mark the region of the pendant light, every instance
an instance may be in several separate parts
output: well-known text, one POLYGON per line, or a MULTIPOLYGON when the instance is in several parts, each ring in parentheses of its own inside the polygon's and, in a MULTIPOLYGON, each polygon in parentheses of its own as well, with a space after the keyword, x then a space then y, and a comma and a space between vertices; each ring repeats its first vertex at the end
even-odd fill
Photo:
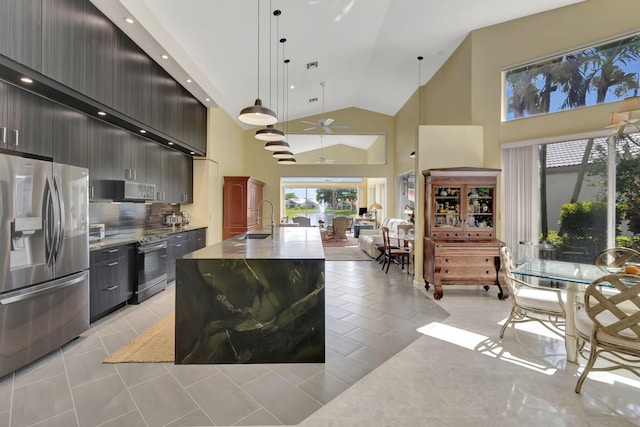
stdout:
MULTIPOLYGON (((418 133, 419 131, 419 127, 421 123, 421 62, 423 59, 422 55, 417 57, 419 64, 418 70, 419 68, 418 77, 418 133)), ((410 158, 415 158, 416 154, 415 150, 410 153, 410 158)))
POLYGON ((274 124, 278 121, 276 114, 270 109, 263 106, 260 97, 260 5, 260 0, 257 0, 258 5, 257 12, 258 17, 257 21, 258 45, 258 68, 257 66, 258 74, 258 97, 255 101, 254 105, 242 109, 238 117, 241 122, 252 125, 260 125, 262 126, 274 124))
MULTIPOLYGON (((286 151, 289 147, 288 143, 285 142, 285 136, 283 131, 271 126, 271 128, 260 129, 255 136, 257 139, 269 141, 264 148, 269 151, 286 151)), ((280 108, 279 107, 278 87, 279 81, 279 49, 277 46, 276 72, 276 109, 280 108)), ((279 36, 279 17, 281 14, 281 10, 276 10, 272 13, 276 18, 277 25, 276 36, 276 41, 279 36)), ((282 43, 286 42, 286 38, 279 41, 282 43)))
MULTIPOLYGON (((283 93, 286 89, 286 97, 284 93, 283 94, 284 105, 283 107, 286 120, 286 130, 288 135, 289 118, 288 113, 288 97, 289 87, 288 74, 289 76, 288 67, 290 60, 285 58, 284 63, 286 72, 283 69, 283 79, 286 74, 283 93)), ((274 152, 273 157, 278 158, 278 164, 283 164, 288 165, 297 163, 293 153, 287 149, 287 151, 274 152)), ((283 57, 285 56, 283 51, 283 57)), ((283 47, 284 50, 284 44, 283 47)))
MULTIPOLYGON (((272 124, 270 124, 264 128, 257 130, 255 134, 255 138, 262 141, 281 141, 285 139, 284 132, 278 129, 272 124)), ((270 100, 271 98, 271 84, 272 80, 271 76, 271 52, 269 56, 269 64, 270 72, 269 70, 270 92, 270 100)), ((278 19, 282 11, 276 9, 272 14, 278 19)), ((279 105, 277 95, 276 98, 276 114, 278 113, 279 105)), ((270 25, 269 38, 271 46, 271 24, 270 25)), ((277 92, 278 76, 276 76, 276 96, 277 92)), ((277 57, 276 64, 276 70, 280 58, 277 57)), ((279 33, 279 23, 278 28, 277 33, 279 33)), ((271 51, 271 47, 270 48, 270 53, 271 51)))

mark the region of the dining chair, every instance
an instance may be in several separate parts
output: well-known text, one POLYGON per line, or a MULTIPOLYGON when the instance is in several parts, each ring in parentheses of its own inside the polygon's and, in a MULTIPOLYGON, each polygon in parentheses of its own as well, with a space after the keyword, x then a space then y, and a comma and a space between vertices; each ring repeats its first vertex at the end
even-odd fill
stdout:
POLYGON ((640 276, 625 274, 613 274, 596 279, 585 288, 584 307, 578 310, 576 314, 576 335, 589 344, 589 354, 587 363, 576 384, 575 392, 580 393, 582 385, 591 371, 609 371, 619 369, 625 369, 640 377, 640 276), (596 367, 594 365, 598 358, 606 361, 596 367), (613 289, 615 292, 602 293, 603 288, 613 289))
POLYGON ((539 287, 527 283, 514 276, 515 263, 512 253, 507 246, 501 248, 500 255, 501 267, 504 279, 510 291, 512 304, 511 312, 500 331, 500 338, 503 338, 505 330, 509 324, 522 323, 532 321, 537 321, 554 333, 563 337, 566 315, 566 306, 565 297, 560 289, 539 287))
POLYGON ((292 219, 292 221, 295 223, 299 224, 300 227, 309 227, 311 226, 309 218, 301 216, 297 216, 292 219))
POLYGON ((640 264, 640 252, 636 251, 636 250, 624 247, 615 247, 613 248, 608 248, 603 250, 597 254, 594 260, 594 264, 600 266, 614 268, 621 268, 627 264, 640 264))
POLYGON ((333 218, 333 240, 342 239, 347 240, 347 236, 346 234, 350 221, 349 217, 344 216, 341 216, 333 218))
POLYGON ((389 265, 393 262, 400 264, 402 269, 404 269, 405 259, 408 266, 409 262, 409 252, 402 249, 403 248, 392 247, 390 242, 389 231, 389 227, 382 226, 382 232, 384 248, 384 256, 382 266, 383 271, 386 264, 386 273, 388 273, 389 265))

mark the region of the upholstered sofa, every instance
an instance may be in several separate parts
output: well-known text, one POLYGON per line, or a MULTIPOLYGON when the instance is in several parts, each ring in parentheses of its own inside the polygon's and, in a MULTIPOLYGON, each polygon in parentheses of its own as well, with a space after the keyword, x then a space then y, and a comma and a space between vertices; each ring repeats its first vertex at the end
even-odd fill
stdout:
POLYGON ((366 252, 370 257, 377 258, 380 253, 376 247, 376 245, 383 245, 382 231, 380 227, 385 226, 389 228, 391 233, 396 233, 398 224, 409 224, 406 220, 395 218, 384 218, 380 226, 377 230, 370 230, 362 229, 359 233, 358 240, 359 248, 366 252))

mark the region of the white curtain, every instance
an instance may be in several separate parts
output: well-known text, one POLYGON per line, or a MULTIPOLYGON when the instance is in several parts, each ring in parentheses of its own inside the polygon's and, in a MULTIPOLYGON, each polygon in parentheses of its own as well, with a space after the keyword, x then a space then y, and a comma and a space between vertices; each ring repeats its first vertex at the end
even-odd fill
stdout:
POLYGON ((526 241, 537 246, 540 232, 540 204, 539 145, 529 146, 503 149, 502 156, 502 181, 503 189, 502 208, 503 240, 517 258, 522 254, 518 254, 519 242, 526 241))

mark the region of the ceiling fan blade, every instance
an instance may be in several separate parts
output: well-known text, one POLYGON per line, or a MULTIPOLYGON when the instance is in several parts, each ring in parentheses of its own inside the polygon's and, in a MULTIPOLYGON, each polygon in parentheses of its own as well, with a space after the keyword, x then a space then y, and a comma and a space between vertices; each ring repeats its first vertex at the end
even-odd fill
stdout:
POLYGON ((307 121, 306 121, 301 121, 301 123, 314 125, 315 127, 316 123, 307 121))
POLYGON ((331 126, 331 128, 336 129, 346 129, 350 127, 351 126, 345 125, 335 125, 331 126))
POLYGON ((325 131, 325 133, 329 134, 333 134, 333 130, 332 132, 331 128, 327 127, 323 127, 323 128, 325 131))
POLYGON ((312 127, 303 129, 303 131, 307 131, 311 130, 316 129, 316 126, 312 127))

